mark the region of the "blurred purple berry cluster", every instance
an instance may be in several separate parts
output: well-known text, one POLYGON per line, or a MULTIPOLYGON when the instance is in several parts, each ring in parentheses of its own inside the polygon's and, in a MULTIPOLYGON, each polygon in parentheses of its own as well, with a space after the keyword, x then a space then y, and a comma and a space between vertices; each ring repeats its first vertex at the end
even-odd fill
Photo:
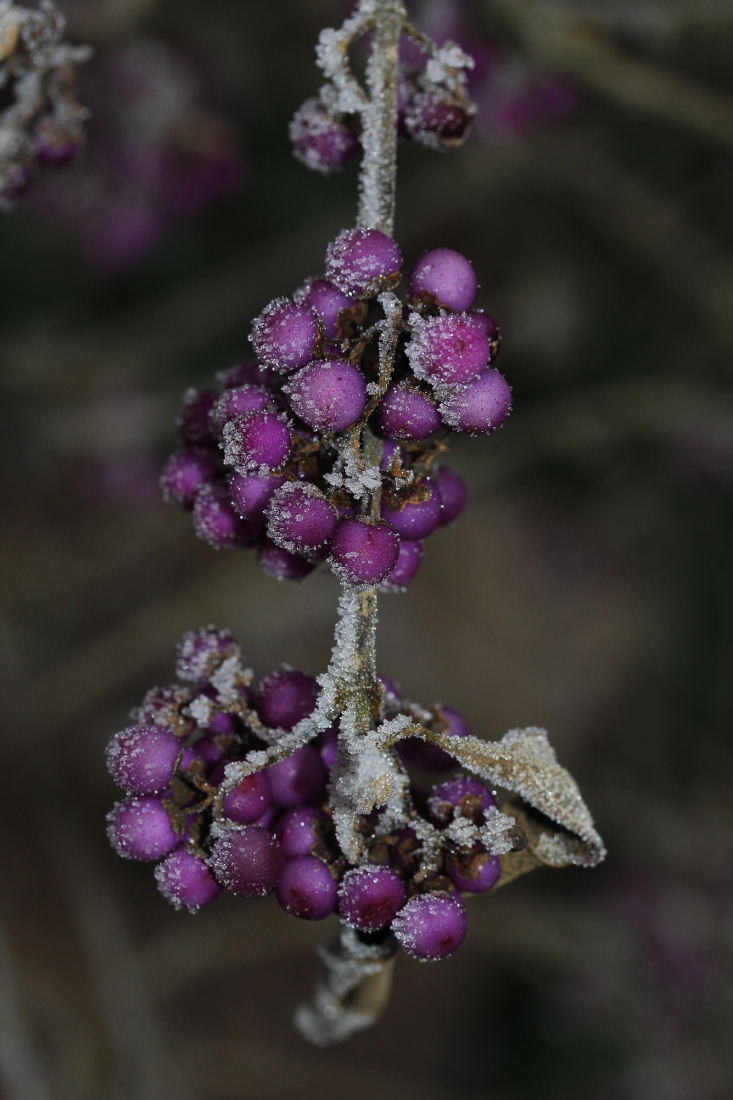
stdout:
POLYGON ((273 300, 253 323, 251 339, 257 358, 221 373, 218 388, 187 391, 178 424, 183 448, 169 458, 161 478, 164 495, 192 513, 196 533, 215 547, 256 547, 262 570, 277 578, 301 579, 325 559, 342 579, 358 584, 378 584, 389 590, 405 588, 420 567, 424 538, 459 515, 466 503, 466 489, 458 473, 437 463, 451 433, 485 434, 501 426, 511 410, 511 388, 493 365, 500 347, 500 330, 492 316, 472 308, 478 284, 471 262, 453 250, 441 248, 426 253, 410 271, 405 305, 392 293, 401 276, 402 256, 396 242, 378 230, 345 229, 328 247, 324 276, 308 280, 292 297, 273 300), (363 431, 371 437, 373 460, 364 460, 358 444, 363 431), (377 516, 368 511, 374 493, 381 499, 377 516))

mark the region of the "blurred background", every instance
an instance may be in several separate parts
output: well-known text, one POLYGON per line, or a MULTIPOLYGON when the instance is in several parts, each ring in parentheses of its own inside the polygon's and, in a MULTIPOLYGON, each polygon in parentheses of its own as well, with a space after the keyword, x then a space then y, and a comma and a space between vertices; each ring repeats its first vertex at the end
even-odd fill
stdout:
POLYGON ((1 414, 2 766, 6 829, 0 857, 0 1093, 5 1100, 293 1100, 305 1092, 364 1100, 725 1100, 733 1091, 733 740, 733 392, 733 0, 444 0, 411 4, 426 29, 449 26, 478 60, 472 90, 480 109, 470 143, 447 157, 408 145, 401 148, 396 235, 409 266, 427 247, 455 247, 470 256, 482 282, 478 304, 499 318, 504 337, 499 366, 514 387, 515 414, 497 436, 456 442, 450 459, 468 483, 471 504, 459 521, 430 540, 422 570, 406 595, 381 598, 379 665, 413 699, 448 702, 466 714, 475 733, 493 740, 515 725, 542 724, 583 790, 611 853, 600 870, 541 871, 469 906, 469 937, 454 958, 435 966, 398 959, 393 1004, 379 1025, 339 1049, 313 1050, 290 1027, 294 1005, 309 994, 324 926, 287 918, 273 898, 253 903, 227 896, 194 918, 166 907, 147 867, 118 860, 106 843, 103 819, 115 796, 102 748, 151 684, 172 681, 174 645, 183 630, 212 622, 231 628, 260 676, 286 661, 315 674, 327 666, 338 590, 327 572, 282 586, 261 574, 251 553, 214 552, 194 537, 188 516, 160 503, 157 481, 182 391, 248 355, 249 321, 269 301, 321 270, 326 242, 354 220, 356 165, 324 180, 291 159, 286 122, 320 83, 312 52, 320 27, 340 22, 348 8, 337 0, 176 0, 64 0, 70 39, 96 47, 80 78, 80 100, 92 109, 87 149, 74 165, 41 171, 30 193, 0 220, 1 414))

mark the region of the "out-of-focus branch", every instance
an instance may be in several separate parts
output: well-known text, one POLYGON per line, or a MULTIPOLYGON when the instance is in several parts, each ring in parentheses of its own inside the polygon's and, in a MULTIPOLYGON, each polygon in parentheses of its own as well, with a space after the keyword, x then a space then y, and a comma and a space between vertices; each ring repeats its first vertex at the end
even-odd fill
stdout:
POLYGON ((69 26, 74 34, 83 36, 87 40, 98 42, 119 37, 133 29, 158 5, 159 0, 98 0, 93 4, 78 0, 67 0, 62 6, 69 26))

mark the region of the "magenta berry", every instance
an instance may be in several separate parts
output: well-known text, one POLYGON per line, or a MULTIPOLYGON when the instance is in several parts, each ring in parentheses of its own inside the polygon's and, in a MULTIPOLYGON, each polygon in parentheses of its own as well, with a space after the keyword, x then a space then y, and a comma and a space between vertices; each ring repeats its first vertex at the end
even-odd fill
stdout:
POLYGON ((238 650, 229 631, 210 627, 189 631, 184 634, 176 649, 176 673, 180 679, 194 683, 200 683, 210 678, 225 658, 238 650))
POLYGON ((213 437, 219 438, 227 421, 245 413, 266 410, 272 406, 274 397, 273 392, 262 386, 246 384, 224 391, 211 408, 209 415, 209 423, 213 437))
POLYGON ((316 565, 300 555, 291 553, 279 546, 270 539, 266 537, 260 545, 258 553, 258 562, 263 571, 269 576, 277 580, 301 580, 315 569, 316 565))
POLYGON ((416 263, 411 273, 408 286, 410 295, 417 300, 425 296, 440 307, 458 312, 468 310, 475 299, 477 288, 477 279, 470 261, 456 251, 446 248, 439 248, 428 252, 416 263))
POLYGON ((323 827, 329 818, 320 807, 309 805, 299 805, 285 811, 279 819, 275 830, 275 834, 280 843, 285 858, 309 854, 321 839, 323 827))
POLYGON ((441 420, 435 401, 424 392, 406 383, 400 383, 391 386, 380 403, 378 412, 379 424, 385 436, 390 440, 417 441, 427 439, 441 427, 441 420))
POLYGON ((404 122, 405 128, 412 139, 429 148, 448 148, 462 144, 468 135, 471 122, 468 112, 458 104, 447 102, 429 93, 417 93, 406 108, 404 122))
POLYGON ((262 529, 260 525, 250 523, 239 516, 231 502, 225 484, 205 485, 197 495, 193 509, 194 530, 197 536, 217 549, 251 546, 256 542, 262 529))
POLYGON ((377 584, 386 579, 397 563, 399 552, 399 537, 388 523, 369 520, 363 517, 349 517, 340 521, 330 545, 332 566, 338 575, 354 584, 377 584))
POLYGON ((455 894, 435 894, 420 895, 411 899, 394 919, 392 929, 401 947, 410 955, 424 961, 438 960, 451 954, 463 943, 467 930, 467 919, 465 909, 459 896, 455 894))
POLYGON ((338 731, 335 727, 331 727, 318 735, 315 744, 327 769, 330 769, 336 758, 338 746, 338 731))
POLYGON ((339 891, 339 912, 343 922, 360 931, 373 932, 388 927, 405 903, 406 893, 403 881, 395 871, 383 866, 362 866, 346 873, 339 891))
POLYGON ((317 802, 325 792, 328 774, 318 751, 307 743, 283 760, 267 769, 272 791, 273 802, 284 808, 317 802))
POLYGON ((441 497, 433 484, 425 480, 417 482, 416 491, 399 507, 391 507, 383 500, 381 514, 401 537, 410 540, 420 540, 431 534, 439 526, 441 511, 441 497))
POLYGON ((327 174, 342 167, 355 153, 359 144, 358 138, 352 130, 329 112, 319 99, 312 98, 305 101, 297 111, 290 124, 289 132, 295 157, 311 169, 327 174))
POLYGON ((253 385, 267 388, 277 375, 271 368, 263 365, 256 360, 249 360, 245 362, 238 363, 227 369, 217 373, 216 377, 218 382, 223 390, 233 389, 245 385, 253 385))
POLYGON ((306 483, 287 483, 275 492, 267 509, 267 534, 274 542, 293 553, 311 554, 319 550, 333 535, 338 519, 337 510, 314 485, 306 483))
POLYGON ((223 431, 224 462, 240 471, 261 469, 264 473, 281 465, 290 453, 290 431, 284 420, 278 415, 264 411, 254 411, 237 417, 225 425, 223 431))
POLYGON ((354 301, 346 295, 333 284, 324 278, 311 279, 294 294, 296 303, 310 306, 314 309, 323 322, 325 339, 330 340, 335 340, 338 334, 338 322, 341 311, 351 309, 354 305, 354 301))
POLYGON ((453 393, 442 402, 439 409, 443 422, 456 431, 472 434, 485 434, 501 426, 507 418, 511 410, 511 389, 503 376, 497 370, 489 369, 482 372, 475 381, 456 388, 453 393))
POLYGON ((265 510, 275 491, 286 482, 283 477, 267 473, 259 474, 244 474, 233 472, 227 478, 230 497, 233 504, 240 516, 252 523, 259 524, 265 524, 265 510))
POLYGON ((222 888, 215 880, 203 859, 185 846, 180 846, 157 866, 154 873, 158 888, 165 898, 177 909, 185 907, 192 913, 212 903, 221 893, 222 888))
POLYGON ((322 327, 317 314, 310 306, 297 304, 286 298, 278 298, 269 304, 253 323, 251 341, 258 358, 265 364, 280 372, 286 373, 303 366, 310 360, 321 339, 322 327))
POLYGON ((481 326, 467 314, 432 316, 416 324, 406 350, 413 372, 420 378, 424 378, 436 383, 455 384, 470 382, 478 377, 489 361, 490 353, 490 343, 481 326))
POLYGON ((276 892, 278 901, 282 908, 296 917, 309 920, 320 920, 328 916, 336 910, 338 898, 338 883, 325 863, 311 854, 302 854, 286 861, 276 892))
POLYGON ((326 259, 326 276, 344 293, 358 298, 375 297, 381 291, 395 285, 399 278, 402 261, 401 253, 395 241, 377 229, 359 229, 343 230, 328 247, 326 259))
POLYGON ((317 701, 319 690, 317 682, 313 677, 299 670, 286 668, 272 673, 263 679, 259 688, 256 705, 262 722, 271 728, 281 728, 289 732, 300 721, 312 713, 317 701))
POLYGON ((452 857, 447 864, 447 871, 449 877, 457 889, 470 893, 484 893, 491 889, 497 882, 501 875, 501 867, 500 860, 495 856, 488 853, 482 846, 478 845, 468 853, 452 857))
POLYGON ((118 733, 111 739, 106 750, 107 767, 115 782, 130 794, 147 795, 158 793, 169 785, 180 750, 180 741, 170 730, 160 726, 133 726, 118 733))
POLYGON ((388 591, 403 591, 414 578, 420 567, 424 552, 423 542, 401 539, 397 562, 392 571, 382 583, 380 589, 388 591))
POLYGON ((209 420, 209 414, 215 402, 218 398, 218 391, 211 389, 201 391, 191 388, 183 395, 183 404, 178 417, 177 424, 180 436, 184 443, 193 446, 215 446, 215 441, 212 435, 209 420))
POLYGON ((443 526, 451 523, 463 512, 467 502, 467 492, 465 484, 461 476, 448 467, 440 467, 434 474, 431 479, 440 496, 441 506, 439 524, 443 526))
POLYGON ((160 479, 160 485, 165 501, 171 500, 183 507, 188 509, 192 508, 196 495, 202 487, 213 479, 217 468, 216 458, 213 452, 199 448, 193 448, 171 455, 164 466, 160 479))
POLYGON ((494 359, 499 352, 501 340, 501 333, 500 328, 496 320, 490 315, 480 310, 471 310, 468 314, 475 322, 479 324, 487 337, 489 341, 491 350, 491 358, 494 359))
POLYGON ((226 794, 222 802, 222 810, 224 817, 240 824, 246 824, 255 823, 263 815, 270 805, 272 796, 270 782, 266 772, 255 772, 242 778, 236 786, 226 794))
POLYGON ((454 809, 459 806, 464 816, 475 816, 496 805, 495 796, 477 779, 464 775, 459 775, 436 786, 428 797, 428 807, 431 819, 437 825, 447 824, 452 820, 454 809))
POLYGON ((109 841, 120 856, 136 860, 150 861, 159 859, 171 852, 179 843, 179 838, 173 828, 169 817, 159 797, 146 796, 127 800, 117 804, 107 817, 109 841))
POLYGON ((366 385, 360 370, 347 362, 333 359, 313 362, 297 373, 289 383, 287 390, 291 408, 305 424, 319 432, 339 432, 355 424, 364 410, 367 400, 366 385))
POLYGON ((262 897, 273 892, 280 878, 284 863, 279 843, 272 834, 261 826, 252 824, 233 827, 215 842, 211 851, 210 868, 218 883, 235 894, 249 898, 262 897))

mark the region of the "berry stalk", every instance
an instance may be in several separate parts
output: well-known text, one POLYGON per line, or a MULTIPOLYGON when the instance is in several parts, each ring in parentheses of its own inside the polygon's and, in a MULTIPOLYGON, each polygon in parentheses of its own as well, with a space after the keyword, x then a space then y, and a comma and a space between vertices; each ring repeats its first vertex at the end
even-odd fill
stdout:
POLYGON ((366 75, 369 97, 362 110, 362 145, 364 150, 359 184, 359 206, 357 222, 359 227, 377 229, 392 237, 394 224, 397 153, 397 98, 399 55, 399 42, 406 16, 404 5, 396 0, 377 0, 374 6, 373 23, 373 37, 366 75))

